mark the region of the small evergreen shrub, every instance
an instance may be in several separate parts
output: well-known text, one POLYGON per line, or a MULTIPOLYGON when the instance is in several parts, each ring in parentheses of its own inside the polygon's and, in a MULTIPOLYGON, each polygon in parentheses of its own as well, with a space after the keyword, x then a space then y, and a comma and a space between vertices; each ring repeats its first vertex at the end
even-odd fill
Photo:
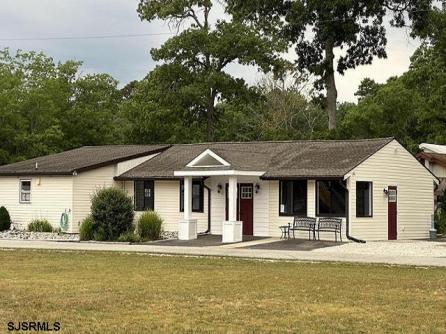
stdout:
POLYGON ((85 241, 92 240, 94 236, 93 233, 93 221, 90 215, 89 215, 82 221, 80 226, 79 229, 79 238, 81 241, 85 241))
POLYGON ((116 187, 109 188, 104 188, 99 191, 92 197, 91 212, 93 236, 94 240, 103 241, 112 241, 117 240, 120 235, 132 229, 134 215, 132 199, 122 190, 116 187))
POLYGON ((49 223, 47 219, 34 219, 28 226, 28 231, 33 232, 53 232, 53 228, 51 224, 49 223))
POLYGON ((0 210, 0 231, 2 231, 9 230, 11 225, 11 221, 9 213, 5 207, 1 205, 0 210))
POLYGON ((130 230, 121 234, 118 239, 119 242, 137 242, 141 241, 141 240, 138 234, 137 235, 133 229, 131 230, 130 230))
POLYGON ((435 222, 435 228, 437 229, 437 233, 440 234, 446 234, 446 194, 444 191, 443 194, 438 197, 437 207, 434 220, 435 222))
POLYGON ((153 211, 145 211, 139 218, 137 224, 137 233, 142 240, 155 240, 160 239, 162 228, 163 219, 159 215, 159 214, 153 211))

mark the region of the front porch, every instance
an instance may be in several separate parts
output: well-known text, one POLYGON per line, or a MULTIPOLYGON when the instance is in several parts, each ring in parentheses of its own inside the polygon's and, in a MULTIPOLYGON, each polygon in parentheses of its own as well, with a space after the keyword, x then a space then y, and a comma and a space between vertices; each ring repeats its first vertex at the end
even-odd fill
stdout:
POLYGON ((202 248, 211 247, 215 247, 258 250, 301 251, 311 251, 323 248, 340 246, 345 243, 330 241, 318 241, 303 239, 281 239, 274 237, 266 237, 244 236, 241 242, 230 244, 222 244, 222 235, 217 235, 208 234, 204 235, 198 235, 196 239, 187 240, 171 239, 144 243, 148 245, 159 246, 184 247, 197 247, 202 248))

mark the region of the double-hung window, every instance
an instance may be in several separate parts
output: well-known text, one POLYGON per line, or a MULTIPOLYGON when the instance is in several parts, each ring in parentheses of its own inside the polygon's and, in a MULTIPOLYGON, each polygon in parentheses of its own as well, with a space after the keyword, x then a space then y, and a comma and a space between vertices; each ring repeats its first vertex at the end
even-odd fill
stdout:
POLYGON ((307 180, 281 180, 279 186, 279 215, 284 216, 307 216, 307 180))
MULTIPOLYGON (((204 210, 204 187, 202 179, 192 180, 192 212, 197 212, 202 213, 204 210)), ((180 182, 180 212, 184 212, 184 182, 182 179, 180 182)))
POLYGON ((31 201, 31 180, 27 179, 21 179, 20 182, 19 186, 20 188, 20 197, 19 199, 20 203, 30 203, 31 201))
POLYGON ((356 217, 372 217, 373 213, 372 212, 372 197, 373 191, 372 182, 357 181, 356 184, 356 217))

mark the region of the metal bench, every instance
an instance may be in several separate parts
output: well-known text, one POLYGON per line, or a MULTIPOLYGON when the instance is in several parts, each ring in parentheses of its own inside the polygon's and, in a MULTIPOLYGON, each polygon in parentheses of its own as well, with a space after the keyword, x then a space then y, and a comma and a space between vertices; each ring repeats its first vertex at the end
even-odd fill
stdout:
POLYGON ((317 232, 318 236, 318 240, 320 240, 320 236, 319 234, 321 231, 326 232, 334 232, 335 234, 335 240, 337 243, 337 234, 339 234, 341 243, 342 241, 342 219, 338 218, 329 218, 321 217, 323 218, 319 218, 318 223, 317 232))
POLYGON ((291 228, 290 226, 290 231, 292 231, 294 240, 295 238, 295 231, 308 231, 309 236, 309 240, 311 240, 311 232, 313 235, 313 240, 315 240, 315 234, 316 218, 308 217, 294 217, 293 224, 291 228))

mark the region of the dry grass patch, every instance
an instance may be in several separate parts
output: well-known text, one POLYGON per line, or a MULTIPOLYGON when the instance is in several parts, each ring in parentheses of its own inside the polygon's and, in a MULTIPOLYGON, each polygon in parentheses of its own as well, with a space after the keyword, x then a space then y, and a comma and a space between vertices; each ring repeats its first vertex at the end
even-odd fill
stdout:
POLYGON ((170 257, 98 252, 72 252, 15 250, 0 252, 0 322, 0 332, 6 330, 7 321, 61 321, 63 333, 115 332, 138 333, 146 332, 217 333, 301 332, 312 333, 369 333, 392 332, 417 333, 421 332, 442 333, 446 327, 446 269, 317 263, 267 262, 233 259, 170 257))

